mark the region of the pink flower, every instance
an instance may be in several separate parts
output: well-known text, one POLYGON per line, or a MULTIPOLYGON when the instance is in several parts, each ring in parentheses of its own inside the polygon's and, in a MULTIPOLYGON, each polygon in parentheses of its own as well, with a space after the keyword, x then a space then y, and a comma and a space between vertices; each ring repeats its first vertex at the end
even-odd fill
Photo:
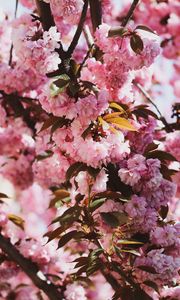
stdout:
POLYGON ((173 155, 174 155, 177 160, 180 161, 180 155, 179 151, 180 145, 180 139, 179 132, 177 131, 175 131, 172 133, 167 134, 166 143, 165 141, 165 146, 166 150, 172 154, 173 155))
POLYGON ((65 299, 68 300, 87 300, 87 299, 84 288, 80 285, 76 284, 78 283, 74 283, 72 284, 68 284, 66 288, 66 290, 64 294, 65 294, 65 299))
POLYGON ((7 224, 8 220, 7 214, 5 212, 1 211, 0 212, 0 227, 2 227, 7 224))
POLYGON ((0 103, 0 125, 2 128, 5 124, 6 118, 6 113, 4 109, 1 105, 0 103))
POLYGON ((163 253, 163 249, 158 249, 156 250, 152 250, 148 253, 146 257, 140 257, 136 259, 135 264, 136 267, 141 266, 149 266, 154 268, 157 273, 158 274, 152 274, 147 272, 141 271, 141 270, 137 268, 136 270, 136 274, 138 281, 143 282, 141 281, 150 280, 154 280, 161 285, 165 283, 172 282, 172 279, 178 278, 178 269, 180 265, 180 260, 171 256, 167 255, 163 253))
POLYGON ((53 155, 45 159, 39 161, 35 161, 33 164, 33 170, 36 182, 45 187, 49 187, 59 185, 59 184, 64 182, 65 178, 66 172, 70 165, 66 157, 61 154, 60 152, 56 151, 53 155))
POLYGON ((177 246, 180 244, 179 235, 180 234, 179 229, 177 226, 175 226, 167 224, 166 226, 162 227, 158 227, 153 231, 151 231, 151 240, 154 244, 159 245, 162 247, 166 247, 174 245, 174 246, 177 245, 177 246))
POLYGON ((125 210, 131 218, 142 217, 145 215, 146 211, 147 204, 145 198, 143 197, 139 197, 135 195, 133 195, 132 199, 126 204, 125 205, 125 210))
POLYGON ((143 175, 147 168, 145 162, 145 157, 144 157, 141 155, 137 154, 135 155, 127 161, 127 168, 120 168, 120 169, 118 173, 122 181, 129 185, 133 186, 138 183, 141 178, 142 174, 143 175))

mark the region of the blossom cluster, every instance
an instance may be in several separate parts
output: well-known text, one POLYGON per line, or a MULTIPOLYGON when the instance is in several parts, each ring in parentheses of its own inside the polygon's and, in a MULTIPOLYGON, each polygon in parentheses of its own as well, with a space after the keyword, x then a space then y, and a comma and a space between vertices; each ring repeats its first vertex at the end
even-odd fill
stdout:
POLYGON ((178 287, 180 262, 180 230, 177 201, 180 191, 178 167, 180 138, 178 133, 179 115, 175 114, 178 121, 170 125, 163 116, 153 101, 154 87, 157 83, 163 89, 162 80, 157 78, 156 65, 159 60, 178 60, 171 62, 173 75, 166 80, 174 89, 175 98, 179 95, 179 69, 178 65, 179 27, 178 17, 180 6, 177 0, 161 1, 141 1, 124 26, 124 16, 128 16, 129 4, 121 7, 120 14, 114 2, 109 0, 97 1, 65 0, 20 0, 21 5, 29 9, 31 13, 24 13, 13 20, 4 14, 1 21, 0 40, 1 49, 0 60, 0 177, 11 187, 11 191, 0 192, 0 284, 0 299, 31 300, 48 299, 47 289, 42 286, 40 291, 35 279, 33 284, 30 279, 35 276, 52 287, 60 295, 58 299, 73 300, 120 300, 135 299, 178 299, 179 295, 178 287), (24 260, 20 264, 2 245, 2 240, 15 249, 24 260), (23 265, 24 261, 32 264, 31 275, 23 265))

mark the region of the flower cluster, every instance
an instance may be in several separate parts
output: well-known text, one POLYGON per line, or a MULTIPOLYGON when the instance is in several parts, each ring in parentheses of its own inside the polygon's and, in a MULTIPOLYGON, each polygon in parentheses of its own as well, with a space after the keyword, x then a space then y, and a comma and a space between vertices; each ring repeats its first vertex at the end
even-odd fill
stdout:
POLYGON ((24 65, 26 69, 31 69, 37 72, 37 70, 40 75, 44 75, 57 69, 61 61, 58 54, 55 50, 59 48, 60 46, 59 42, 60 38, 60 33, 58 32, 56 27, 51 27, 48 31, 42 32, 39 22, 33 22, 31 17, 28 15, 24 15, 19 19, 14 21, 13 23, 12 38, 16 55, 20 61, 24 65))
POLYGON ((31 11, 14 18, 4 14, 1 19, 0 40, 0 178, 5 184, 0 189, 0 300, 6 299, 25 300, 52 299, 77 300, 178 299, 179 295, 178 287, 180 260, 180 228, 177 208, 180 191, 178 167, 180 138, 177 130, 179 125, 179 112, 175 113, 174 123, 170 124, 162 115, 153 98, 158 95, 157 89, 163 90, 165 84, 173 87, 175 97, 179 97, 179 59, 175 62, 178 55, 179 39, 178 35, 179 27, 178 15, 180 6, 178 0, 160 1, 143 0, 138 6, 135 0, 129 8, 129 1, 125 1, 125 6, 121 6, 120 13, 116 3, 110 0, 96 1, 68 0, 21 0, 20 3, 31 11), (163 74, 163 80, 157 73, 160 63, 171 58, 171 74, 163 74))

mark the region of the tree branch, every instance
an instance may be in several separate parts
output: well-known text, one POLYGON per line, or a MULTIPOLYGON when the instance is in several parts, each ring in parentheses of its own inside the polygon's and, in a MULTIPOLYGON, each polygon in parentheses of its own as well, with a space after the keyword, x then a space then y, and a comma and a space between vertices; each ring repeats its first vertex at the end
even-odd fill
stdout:
POLYGON ((35 122, 31 117, 27 109, 25 109, 21 102, 20 103, 19 96, 15 94, 11 94, 9 95, 5 93, 6 92, 0 90, 0 93, 4 98, 6 102, 13 111, 17 116, 21 116, 24 121, 31 130, 35 133, 35 122))
POLYGON ((79 23, 76 31, 72 41, 67 51, 67 57, 71 57, 72 54, 77 45, 81 34, 83 29, 83 27, 86 17, 88 6, 88 0, 84 0, 84 4, 81 15, 79 23))
POLYGON ((92 23, 93 27, 93 31, 95 31, 98 26, 102 23, 102 11, 101 0, 90 0, 90 10, 92 23))
POLYGON ((63 296, 60 291, 58 291, 57 287, 51 282, 49 280, 39 269, 37 265, 30 260, 24 257, 16 248, 10 241, 9 239, 5 237, 0 233, 0 247, 4 253, 6 253, 11 260, 21 267, 21 268, 25 273, 32 281, 35 285, 37 287, 41 290, 48 296, 50 300, 59 300, 63 299, 63 296))
POLYGON ((36 0, 36 4, 38 12, 39 15, 41 20, 42 26, 44 30, 45 31, 47 31, 51 28, 49 27, 55 26, 55 23, 51 12, 50 5, 49 3, 46 3, 40 0, 36 0))
POLYGON ((167 132, 171 132, 173 130, 170 128, 170 124, 168 124, 168 123, 164 117, 161 113, 159 109, 156 104, 155 104, 153 100, 150 96, 144 89, 141 84, 137 83, 134 79, 133 82, 133 83, 139 90, 144 96, 147 100, 147 101, 151 103, 154 108, 155 108, 159 115, 159 119, 161 120, 165 127, 167 132))
MULTIPOLYGON (((11 43, 11 45, 9 57, 9 65, 10 67, 12 63, 13 49, 13 43, 11 43)), ((20 1, 17 0, 16 1, 14 15, 15 20, 17 15, 18 3, 20 1)))
POLYGON ((139 0, 133 0, 133 1, 129 10, 126 16, 122 22, 122 27, 125 27, 131 18, 135 9, 139 2, 139 0))

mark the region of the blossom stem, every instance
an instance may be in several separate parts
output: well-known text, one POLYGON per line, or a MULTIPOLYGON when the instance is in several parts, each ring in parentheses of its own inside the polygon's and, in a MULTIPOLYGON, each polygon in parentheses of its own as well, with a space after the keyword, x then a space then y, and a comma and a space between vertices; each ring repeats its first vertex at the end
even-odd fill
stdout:
POLYGON ((137 4, 138 6, 139 0, 134 0, 132 3, 130 8, 126 16, 123 20, 121 25, 123 26, 121 27, 125 27, 127 25, 133 14, 135 9, 136 9, 137 4))
POLYGON ((0 247, 4 253, 6 253, 11 260, 21 267, 21 268, 25 273, 32 281, 35 285, 37 287, 41 290, 48 296, 50 300, 59 300, 63 299, 63 297, 61 293, 55 285, 39 270, 38 266, 29 259, 25 258, 16 248, 12 243, 11 245, 10 239, 9 239, 5 237, 0 233, 0 247))

